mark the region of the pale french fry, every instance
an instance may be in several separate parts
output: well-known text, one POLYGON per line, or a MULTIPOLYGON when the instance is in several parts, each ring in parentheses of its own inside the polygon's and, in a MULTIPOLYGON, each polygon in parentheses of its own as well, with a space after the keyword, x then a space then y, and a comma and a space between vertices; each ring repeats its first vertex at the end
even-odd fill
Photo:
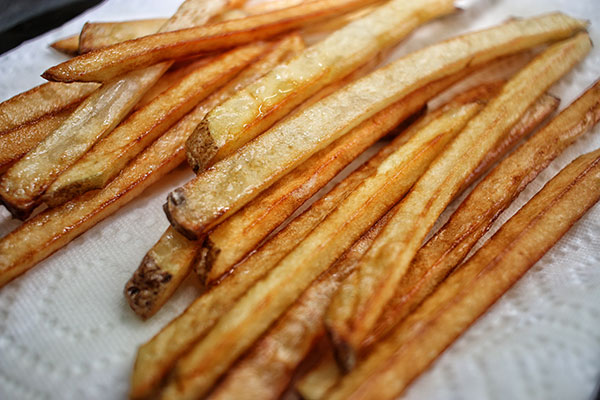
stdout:
POLYGON ((285 64, 280 65, 260 80, 246 88, 211 111, 186 144, 189 163, 197 173, 229 155, 273 125, 278 120, 303 101, 322 88, 339 80, 370 60, 378 53, 396 44, 413 30, 429 20, 454 11, 453 1, 449 0, 429 0, 417 2, 407 2, 403 0, 392 0, 364 17, 331 34, 324 40, 308 48, 304 52, 285 64))
POLYGON ((313 345, 325 332, 322 319, 327 308, 329 299, 333 296, 342 280, 351 272, 358 261, 367 250, 387 220, 385 216, 358 240, 325 272, 311 285, 293 305, 235 366, 230 369, 225 377, 208 398, 213 400, 243 398, 277 399, 287 387, 297 366, 306 356, 313 345))
POLYGON ((559 14, 551 14, 542 17, 513 21, 494 28, 469 34, 414 52, 387 66, 347 86, 304 111, 299 115, 275 126, 226 159, 219 162, 184 186, 170 193, 165 210, 173 226, 188 238, 196 239, 227 218, 279 178, 312 155, 375 113, 420 87, 434 80, 453 74, 469 65, 477 65, 500 56, 519 52, 527 48, 549 41, 567 37, 584 28, 584 23, 559 14))
POLYGON ((353 281, 344 286, 344 290, 339 292, 339 303, 348 305, 353 311, 340 314, 332 307, 327 315, 328 330, 335 346, 337 357, 344 368, 350 369, 356 361, 356 350, 372 329, 422 243, 434 223, 470 175, 494 146, 503 139, 531 105, 555 82, 586 56, 592 46, 587 33, 582 33, 572 38, 554 45, 537 57, 515 76, 509 80, 500 93, 465 129, 449 147, 432 165, 401 203, 395 214, 358 266, 353 281))
POLYGON ((98 84, 90 83, 83 83, 65 84, 50 82, 38 86, 15 96, 10 99, 0 103, 0 135, 10 130, 17 128, 26 123, 35 121, 48 114, 59 112, 74 105, 79 103, 100 86, 98 84))
MULTIPOLYGON (((109 132, 121 122, 145 92, 165 73, 173 62, 167 62, 154 65, 143 70, 133 71, 105 84, 88 97, 59 128, 49 135, 25 156, 8 169, 0 180, 0 199, 15 218, 27 218, 39 202, 39 198, 60 173, 65 170, 84 154, 96 141, 109 132)), ((227 7, 229 0, 186 0, 171 19, 160 30, 170 30, 205 22, 212 15, 216 14, 227 7)))
POLYGON ((291 305, 304 290, 342 254, 403 195, 424 171, 433 159, 481 107, 477 102, 452 106, 426 117, 412 128, 416 131, 407 143, 392 153, 377 167, 377 171, 366 179, 351 193, 300 243, 273 268, 268 275, 248 290, 245 294, 187 354, 177 362, 172 378, 163 392, 163 399, 179 398, 183 399, 196 398, 204 395, 233 362, 291 305), (216 351, 227 346, 228 352, 216 351))
MULTIPOLYGON (((161 381, 175 362, 188 348, 202 337, 216 322, 253 284, 271 269, 303 239, 330 213, 334 210, 341 201, 365 179, 373 173, 382 160, 404 143, 410 135, 407 133, 398 138, 362 167, 356 171, 272 238, 238 265, 216 285, 194 302, 183 314, 173 321, 151 340, 139 349, 132 377, 131 398, 145 398, 161 381)), ((435 82, 381 112, 369 121, 365 122, 363 126, 371 125, 376 121, 392 117, 394 113, 402 112, 407 108, 417 108, 426 103, 429 98, 453 82, 447 77, 443 82, 435 82)), ((166 254, 172 258, 171 250, 166 254)), ((176 246, 182 246, 179 241, 176 246)), ((186 243, 193 243, 185 239, 186 243)), ((188 247, 186 251, 193 251, 188 247)))
POLYGON ((293 29, 360 8, 376 0, 318 0, 308 3, 263 14, 207 25, 152 35, 120 43, 81 55, 47 70, 43 75, 47 80, 68 82, 77 81, 92 81, 103 82, 134 69, 145 67, 160 62, 233 47, 258 40, 262 40, 293 29))
POLYGON ((304 375, 299 378, 294 384, 294 390, 303 400, 319 400, 323 399, 325 395, 342 377, 342 373, 335 360, 333 349, 330 348, 326 353, 319 355, 319 358, 313 367, 304 375))
POLYGON ((378 2, 376 3, 350 13, 342 15, 320 23, 307 27, 302 30, 302 35, 322 34, 326 34, 339 29, 356 20, 363 17, 372 12, 382 3, 378 2))
POLYGON ((57 41, 51 44, 50 47, 54 48, 54 49, 67 55, 73 56, 78 54, 79 50, 79 34, 73 35, 57 41))
POLYGON ((373 331, 362 344, 363 348, 373 344, 382 338, 398 323, 420 304, 448 274, 457 265, 464 259, 470 250, 496 219, 527 185, 541 171, 568 146, 600 120, 600 82, 597 82, 578 99, 501 163, 476 187, 443 227, 419 250, 406 275, 400 282, 392 299, 386 306, 373 331))
POLYGON ((450 275, 417 310, 395 329, 388 339, 376 346, 370 356, 342 379, 339 385, 327 394, 326 398, 333 400, 366 399, 394 399, 500 297, 566 233, 573 224, 593 205, 600 199, 600 149, 578 158, 556 176, 531 200, 508 221, 477 253, 450 275))
POLYGON ((72 107, 65 109, 56 113, 46 115, 34 121, 22 125, 12 130, 0 134, 0 173, 6 171, 8 167, 18 160, 38 143, 62 124, 74 110, 75 106, 72 107))
MULTIPOLYGON (((145 318, 152 316, 168 299, 188 273, 197 255, 199 244, 191 242, 183 237, 172 228, 168 228, 161 238, 146 255, 140 265, 126 285, 124 293, 132 309, 139 315, 145 318), (159 283, 154 277, 158 276, 169 276, 168 280, 161 278, 159 283)), ((204 109, 207 111, 227 97, 246 85, 261 77, 282 61, 296 53, 303 48, 303 41, 297 34, 293 34, 275 44, 267 54, 250 66, 224 87, 212 95, 204 103, 204 109)))
POLYGON ((118 43, 156 33, 168 20, 167 19, 149 19, 120 22, 94 22, 85 24, 80 34, 79 39, 78 52, 82 54, 118 43))
POLYGON ((42 197, 42 201, 52 207, 62 204, 88 191, 104 187, 133 158, 147 146, 216 89, 223 85, 269 48, 266 42, 258 42, 234 49, 196 68, 173 86, 158 96, 148 104, 134 113, 98 143, 62 174, 50 185, 42 197))

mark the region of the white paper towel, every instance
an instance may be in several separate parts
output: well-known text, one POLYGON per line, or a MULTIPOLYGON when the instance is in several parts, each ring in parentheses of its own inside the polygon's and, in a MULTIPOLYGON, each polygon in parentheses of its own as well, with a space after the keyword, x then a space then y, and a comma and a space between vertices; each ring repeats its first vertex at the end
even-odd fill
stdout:
MULTIPOLYGON (((167 192, 192 177, 188 170, 180 168, 111 217, 102 222, 20 278, 0 290, 0 399, 125 399, 136 349, 188 305, 198 291, 192 282, 187 282, 171 301, 151 320, 142 323, 129 309, 121 293, 124 284, 143 256, 168 225, 161 208, 167 192)), ((600 206, 595 205, 545 257, 479 321, 442 356, 404 395, 409 399, 588 399, 600 374, 600 206)), ((42 82, 40 74, 48 67, 65 59, 47 46, 55 40, 76 33, 86 20, 107 21, 167 16, 177 9, 178 0, 110 0, 60 28, 31 41, 0 57, 0 101, 42 82)), ((421 29, 400 47, 394 57, 462 32, 494 25, 512 16, 528 16, 558 10, 592 21, 590 32, 594 41, 600 44, 600 7, 595 0, 465 0, 457 2, 466 10, 421 29)), ((490 235, 563 167, 578 155, 600 147, 600 128, 596 128, 575 143, 531 184, 491 230, 490 235)), ((600 51, 596 46, 584 62, 552 89, 552 93, 562 98, 562 108, 600 76, 600 51)), ((0 235, 4 235, 18 225, 3 209, 0 213, 0 235)))

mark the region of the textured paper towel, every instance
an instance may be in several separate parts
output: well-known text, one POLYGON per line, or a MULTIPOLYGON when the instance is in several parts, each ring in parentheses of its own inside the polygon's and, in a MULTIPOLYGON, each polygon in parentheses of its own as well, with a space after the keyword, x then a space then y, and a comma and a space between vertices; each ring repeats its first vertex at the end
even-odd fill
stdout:
MULTIPOLYGON (((125 399, 136 349, 183 309, 193 298, 197 289, 188 281, 169 304, 150 321, 142 322, 129 309, 121 293, 124 284, 147 250, 160 236, 167 224, 161 206, 168 191, 190 178, 190 172, 181 167, 113 216, 102 222, 20 278, 0 290, 0 399, 125 399)), ((600 210, 598 204, 480 320, 441 357, 404 395, 409 399, 588 399, 600 372, 600 210)), ((86 20, 105 21, 167 16, 177 8, 178 0, 110 0, 60 28, 27 43, 0 58, 0 101, 42 82, 39 76, 47 67, 63 60, 63 56, 46 47, 53 41, 78 31, 86 20)), ((460 3, 466 11, 420 30, 398 49, 396 56, 462 32, 493 25, 511 16, 527 16, 558 10, 592 21, 590 32, 595 43, 600 43, 600 8, 595 1, 571 0, 468 0, 460 3)), ((492 232, 540 189, 542 185, 579 154, 600 147, 600 129, 596 129, 573 145, 534 181, 500 219, 492 232)), ((600 76, 600 49, 596 47, 584 62, 552 89, 552 93, 561 97, 563 107, 600 76)), ((17 226, 3 209, 0 213, 0 236, 17 226)))

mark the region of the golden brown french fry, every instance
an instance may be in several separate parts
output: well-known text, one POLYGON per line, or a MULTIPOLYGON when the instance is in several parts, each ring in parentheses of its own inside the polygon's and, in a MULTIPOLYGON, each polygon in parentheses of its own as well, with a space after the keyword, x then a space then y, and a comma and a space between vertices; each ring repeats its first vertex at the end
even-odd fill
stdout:
POLYGON ((405 277, 401 280, 391 301, 386 306, 373 331, 362 344, 363 348, 373 344, 382 338, 397 324, 419 305, 451 271, 457 265, 463 260, 471 249, 496 219, 527 185, 541 171, 568 146, 600 120, 600 82, 597 82, 578 99, 501 163, 474 189, 448 221, 418 252, 405 277))
POLYGON ((42 197, 42 201, 52 207, 62 204, 88 191, 104 187, 133 158, 147 146, 216 89, 223 85, 255 59, 270 48, 268 43, 258 42, 234 49, 215 58, 210 63, 203 63, 166 91, 158 96, 148 104, 134 113, 109 134, 100 141, 52 183, 42 197))
POLYGON ((196 398, 204 395, 233 362, 288 308, 306 288, 342 254, 402 196, 424 171, 433 159, 481 107, 477 102, 458 105, 453 104, 437 113, 427 116, 414 127, 415 133, 406 144, 388 156, 377 168, 377 172, 362 181, 361 185, 346 197, 331 214, 273 268, 269 274, 251 288, 246 293, 186 355, 178 361, 171 379, 163 394, 164 399, 179 398, 183 399, 196 398), (216 350, 226 348, 227 352, 216 350))
POLYGON ((79 36, 80 35, 76 34, 57 41, 51 44, 50 47, 54 48, 54 49, 67 55, 73 56, 78 54, 79 50, 79 36))
POLYGON ((394 330, 390 337, 376 347, 368 358, 342 379, 339 385, 327 394, 327 398, 332 400, 367 399, 391 399, 395 398, 531 267, 554 245, 585 212, 600 199, 600 149, 580 157, 560 172, 531 200, 508 221, 477 253, 450 275, 419 308, 394 330))
POLYGON ((175 59, 212 51, 220 50, 271 37, 284 32, 359 8, 376 0, 317 0, 312 2, 263 14, 207 25, 147 36, 142 38, 116 44, 73 58, 71 62, 65 62, 47 70, 43 75, 47 80, 68 82, 77 81, 92 81, 103 82, 134 69, 145 67, 162 61, 175 59))
POLYGON ((387 222, 385 215, 337 260, 334 265, 322 274, 302 295, 294 304, 252 348, 247 354, 230 369, 225 377, 208 398, 215 400, 241 398, 277 399, 287 387, 297 366, 306 356, 318 339, 324 335, 325 329, 322 320, 330 299, 343 279, 351 272, 358 261, 368 249, 383 225, 387 222))
POLYGON ((499 94, 465 129, 449 147, 432 165, 401 203, 395 214, 358 266, 352 282, 344 283, 344 291, 339 291, 337 304, 345 304, 353 310, 338 314, 335 307, 330 308, 327 317, 328 330, 335 346, 339 360, 344 368, 352 368, 356 360, 356 350, 372 329, 384 308, 393 295, 396 287, 434 223, 470 175, 494 146, 503 139, 531 105, 555 82, 586 56, 591 47, 589 36, 584 32, 572 38, 554 45, 537 57, 507 83, 499 94))
POLYGON ((83 83, 65 84, 50 82, 38 86, 15 96, 10 99, 0 103, 0 135, 7 131, 17 128, 26 123, 35 121, 48 114, 59 112, 74 105, 79 103, 92 93, 100 85, 92 83, 83 83))
POLYGON ((396 44, 413 30, 431 19, 454 12, 453 2, 449 0, 428 0, 417 2, 407 2, 403 0, 392 0, 377 9, 373 12, 333 33, 324 40, 308 48, 304 52, 285 64, 280 65, 260 80, 246 88, 211 111, 186 144, 189 163, 195 171, 199 172, 230 154, 266 130, 296 106, 322 88, 339 80, 370 60, 378 53, 396 44))
MULTIPOLYGON (((212 327, 220 317, 232 307, 238 299, 257 281, 270 270, 320 223, 324 218, 336 208, 341 201, 365 179, 375 172, 378 165, 392 152, 404 143, 410 132, 399 137, 363 166, 356 171, 278 233, 243 261, 217 285, 197 299, 183 314, 173 321, 151 340, 139 349, 132 377, 131 398, 145 398, 161 381, 178 358, 182 355, 212 327)), ((421 106, 438 91, 452 83, 448 78, 442 83, 436 82, 414 93, 410 96, 386 109, 364 124, 366 126, 380 120, 384 120, 405 109, 421 106)))
MULTIPOLYGON (((28 216, 39 202, 39 198, 60 173, 65 170, 82 156, 96 141, 116 127, 129 112, 141 97, 162 75, 170 67, 172 61, 154 65, 143 70, 133 71, 106 83, 87 98, 63 124, 11 167, 0 180, 0 200, 15 217, 23 219, 28 216)), ((170 30, 205 22, 211 16, 227 7, 229 0, 186 0, 171 19, 160 30, 170 30)))
POLYGON ((434 80, 453 74, 469 65, 477 65, 506 54, 516 53, 541 43, 567 37, 584 28, 584 23, 559 14, 551 14, 542 17, 513 21, 497 27, 469 34, 434 45, 410 54, 391 64, 347 86, 305 110, 299 115, 276 125, 229 157, 217 163, 210 169, 169 195, 165 210, 173 226, 188 238, 198 238, 246 204, 261 191, 313 154, 326 146, 375 113, 420 87, 434 80))
POLYGON ((56 129, 73 111, 75 106, 65 109, 56 113, 46 115, 36 120, 22 125, 12 130, 0 134, 0 173, 6 171, 8 167, 18 160, 38 143, 56 129))
POLYGON ((378 2, 347 14, 345 14, 317 24, 305 27, 302 31, 303 36, 318 34, 327 34, 331 32, 342 28, 348 24, 358 19, 363 17, 372 12, 382 3, 378 2))
MULTIPOLYGON (((188 273, 197 254, 199 244, 191 242, 183 237, 172 228, 168 228, 161 238, 146 255, 132 277, 125 286, 125 295, 132 309, 140 316, 147 318, 154 314, 168 299, 188 273), (158 283, 155 277, 169 276, 168 280, 163 278, 158 283)), ((228 96, 233 94, 239 89, 261 77, 282 61, 296 53, 303 48, 303 41, 297 34, 292 34, 275 44, 271 50, 259 60, 251 65, 234 79, 204 102, 204 110, 209 110, 228 96)))
POLYGON ((148 19, 119 22, 89 22, 84 25, 79 37, 79 45, 78 52, 82 54, 118 43, 156 33, 168 20, 167 19, 148 19))

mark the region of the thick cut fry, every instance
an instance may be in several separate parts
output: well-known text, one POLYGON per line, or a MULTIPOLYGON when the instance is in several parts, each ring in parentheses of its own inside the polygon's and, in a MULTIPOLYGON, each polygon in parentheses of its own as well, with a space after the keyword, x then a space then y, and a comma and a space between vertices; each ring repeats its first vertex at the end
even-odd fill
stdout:
POLYGON ((576 221, 593 205, 600 199, 600 149, 578 158, 555 177, 493 236, 481 249, 437 288, 431 296, 392 333, 390 337, 376 347, 368 358, 342 379, 339 385, 327 394, 327 398, 332 400, 365 399, 394 399, 476 320, 561 238, 576 221))
POLYGON ((331 34, 324 40, 306 50, 288 63, 280 65, 263 78, 212 110, 187 142, 188 159, 193 169, 198 172, 229 155, 267 129, 297 105, 323 87, 339 80, 374 57, 379 52, 397 43, 414 29, 429 20, 442 15, 451 13, 454 9, 452 0, 429 0, 417 2, 407 2, 403 0, 392 0, 368 15, 331 34))
MULTIPOLYGON (((105 84, 86 99, 62 125, 10 168, 0 180, 0 199, 14 216, 22 219, 27 217, 38 203, 39 198, 58 175, 81 157, 96 141, 109 132, 121 122, 141 97, 160 77, 170 66, 173 62, 167 62, 149 67, 143 70, 133 71, 105 84)), ((162 30, 174 29, 205 22, 211 16, 227 7, 228 0, 187 0, 180 7, 175 15, 163 26, 162 30)))
POLYGON ((342 304, 351 305, 352 312, 346 313, 339 318, 334 307, 327 317, 328 330, 336 348, 338 357, 343 367, 350 368, 354 365, 356 352, 347 349, 357 349, 372 329, 387 303, 391 298, 397 285, 406 272, 412 260, 432 226, 470 175, 496 143, 502 140, 531 105, 554 83, 586 56, 592 46, 587 33, 582 33, 573 38, 554 45, 537 57, 507 83, 500 94, 477 117, 473 119, 442 156, 436 160, 402 202, 394 217, 389 223, 360 263, 353 281, 339 294, 345 298, 338 301, 342 304))
MULTIPOLYGON (((197 254, 199 245, 186 239, 170 227, 146 255, 132 277, 125 286, 125 295, 132 309, 140 316, 147 318, 154 314, 168 299, 188 273, 197 254), (168 280, 154 278, 159 277, 170 276, 168 280)), ((214 106, 246 85, 261 77, 282 61, 291 56, 303 48, 302 39, 297 35, 293 34, 277 43, 265 56, 250 66, 224 87, 212 95, 204 103, 203 109, 208 111, 214 106)))
POLYGON ((0 173, 4 172, 11 164, 15 162, 56 129, 66 120, 76 107, 74 106, 52 114, 46 115, 35 121, 24 124, 17 128, 0 134, 0 173))
POLYGON ((551 14, 546 16, 509 22, 501 26, 459 37, 415 52, 349 85, 309 108, 299 115, 275 126, 226 159, 222 160, 187 184, 171 193, 168 198, 165 210, 173 226, 187 237, 193 239, 200 237, 217 224, 231 215, 277 179, 375 113, 420 87, 432 81, 452 74, 469 65, 477 65, 506 54, 518 52, 541 43, 566 37, 584 28, 584 23, 559 14, 551 14))
POLYGON ((269 45, 262 41, 232 50, 216 58, 211 62, 199 66, 172 87, 133 114, 96 145, 52 183, 41 199, 51 207, 62 204, 88 191, 104 187, 127 163, 201 101, 228 81, 247 65, 267 50, 269 45))
POLYGON ((86 23, 81 32, 79 38, 79 45, 78 52, 82 54, 118 43, 156 33, 167 21, 167 19, 146 19, 121 22, 104 22, 86 23))
POLYGON ((228 48, 263 39, 357 9, 376 0, 317 0, 312 2, 259 15, 191 28, 181 30, 174 32, 157 34, 117 44, 82 55, 47 70, 42 76, 49 80, 67 82, 78 81, 106 81, 126 72, 160 62, 228 48))
POLYGON ((57 41, 51 44, 50 47, 54 48, 54 49, 67 55, 73 56, 78 54, 79 50, 79 35, 73 35, 57 41))
POLYGON ((100 86, 98 84, 90 83, 83 83, 65 84, 50 82, 38 86, 15 96, 10 99, 0 103, 0 136, 7 131, 17 128, 26 123, 34 121, 48 114, 56 113, 79 103, 100 86))
POLYGON ((415 126, 416 132, 408 142, 390 155, 380 164, 375 173, 365 180, 319 225, 297 246, 279 262, 275 268, 262 280, 258 282, 231 308, 190 352, 177 363, 173 377, 163 393, 165 399, 179 398, 184 399, 197 398, 206 393, 216 381, 227 369, 296 299, 304 290, 342 254, 403 195, 424 171, 433 159, 482 106, 476 103, 468 103, 460 106, 455 105, 422 121, 415 126), (228 352, 216 351, 226 347, 228 352))
MULTIPOLYGON (((404 143, 408 133, 403 135, 384 148, 378 155, 351 175, 321 199, 233 269, 218 285, 214 286, 193 303, 183 314, 173 321, 151 340, 139 349, 132 377, 131 398, 142 398, 148 396, 153 387, 157 386, 177 359, 193 344, 209 331, 220 317, 232 307, 238 299, 259 279, 271 269, 303 239, 330 213, 336 208, 341 201, 365 179, 375 172, 378 165, 392 152, 404 143)), ((400 109, 411 106, 412 102, 422 105, 432 96, 451 82, 434 83, 412 94, 397 105, 390 106, 400 109)), ((377 117, 385 115, 388 110, 383 110, 377 117)))
POLYGON ((358 261, 368 249, 383 225, 387 222, 386 215, 357 241, 351 247, 333 266, 321 275, 277 322, 230 371, 209 397, 211 399, 232 399, 239 398, 278 399, 291 380, 293 372, 319 338, 324 335, 325 329, 322 320, 329 302, 342 280, 351 272, 358 261))
POLYGON ((473 191, 465 200, 440 231, 419 250, 406 275, 400 282, 392 299, 386 306, 373 331, 361 346, 366 347, 379 340, 419 305, 468 253, 495 220, 524 188, 531 181, 556 157, 575 140, 600 120, 600 82, 599 81, 551 122, 495 168, 473 191))

